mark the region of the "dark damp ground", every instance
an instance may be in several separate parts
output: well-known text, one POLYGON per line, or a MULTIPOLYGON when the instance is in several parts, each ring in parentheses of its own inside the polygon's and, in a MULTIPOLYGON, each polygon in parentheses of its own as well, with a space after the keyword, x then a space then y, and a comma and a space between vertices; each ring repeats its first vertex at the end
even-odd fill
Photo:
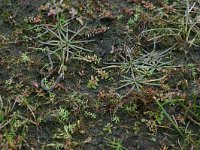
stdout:
MULTIPOLYGON (((48 0, 1 0, 0 7, 0 123, 0 149, 31 149, 38 150, 42 149, 91 150, 137 150, 135 149, 146 150, 194 149, 196 150, 200 149, 200 119, 199 84, 200 80, 199 75, 200 70, 199 65, 200 51, 198 40, 200 36, 196 36, 197 40, 196 46, 189 47, 184 44, 184 40, 180 42, 175 40, 178 43, 172 52, 166 56, 165 60, 172 60, 172 65, 163 72, 167 76, 160 87, 148 86, 144 86, 141 92, 132 92, 122 99, 118 98, 120 94, 128 93, 129 87, 118 90, 114 90, 121 85, 122 75, 123 71, 118 68, 105 69, 108 77, 101 79, 102 75, 97 72, 97 69, 109 66, 108 63, 125 61, 127 57, 123 46, 129 46, 134 53, 140 53, 141 49, 149 52, 154 48, 154 43, 148 40, 148 35, 138 39, 138 37, 143 30, 147 29, 163 27, 167 28, 174 25, 165 26, 163 21, 156 24, 156 15, 154 9, 164 9, 163 15, 167 18, 173 15, 176 19, 176 14, 172 8, 176 9, 176 12, 184 13, 186 1, 177 5, 173 4, 178 1, 159 1, 121 0, 111 0, 93 1, 89 0, 79 1, 63 1, 66 6, 63 14, 70 17, 69 11, 73 8, 79 11, 77 15, 87 19, 87 29, 80 37, 81 39, 95 40, 83 46, 94 51, 89 55, 98 57, 100 61, 95 63, 91 63, 79 60, 70 60, 67 67, 67 72, 62 80, 52 92, 46 92, 41 86, 41 82, 48 70, 42 69, 48 62, 47 53, 36 51, 31 48, 40 46, 35 38, 35 31, 28 30, 35 25, 48 23, 53 25, 56 21, 55 18, 47 17, 49 9, 40 11, 37 10, 46 4, 48 0), (92 75, 99 78, 98 84, 94 89, 87 87, 92 75), (43 16, 39 22, 33 22, 38 15, 43 16), (159 99, 163 107, 159 107, 155 99, 159 99), (135 9, 139 6, 142 11, 135 9), (136 19, 137 15, 139 15, 139 19, 136 19), (135 17, 135 21, 130 19, 135 17)), ((162 39, 157 45, 158 52, 164 50, 171 46, 171 37, 167 37, 170 39, 162 39)), ((199 3, 196 1, 193 17, 199 14, 199 3)), ((50 84, 55 81, 57 74, 55 70, 49 79, 50 84)), ((72 22, 71 28, 76 29, 81 23, 72 22)), ((195 31, 191 31, 191 39, 195 38, 195 31)), ((200 28, 198 22, 196 28, 200 28)), ((191 7, 194 2, 190 1, 191 7)))

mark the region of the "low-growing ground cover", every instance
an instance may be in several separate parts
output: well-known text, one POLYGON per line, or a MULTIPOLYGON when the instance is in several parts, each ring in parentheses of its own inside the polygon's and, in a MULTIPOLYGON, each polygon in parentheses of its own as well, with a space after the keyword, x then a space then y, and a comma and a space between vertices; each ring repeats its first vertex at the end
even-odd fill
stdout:
POLYGON ((97 1, 89 0, 77 1, 69 0, 45 0, 41 1, 37 0, 3 0, 0 4, 0 84, 0 149, 64 149, 69 150, 73 149, 110 150, 132 150, 136 149, 149 150, 189 149, 200 150, 200 103, 199 99, 200 81, 199 53, 200 47, 200 2, 193 0, 160 0, 156 1, 126 0, 101 0, 97 1))

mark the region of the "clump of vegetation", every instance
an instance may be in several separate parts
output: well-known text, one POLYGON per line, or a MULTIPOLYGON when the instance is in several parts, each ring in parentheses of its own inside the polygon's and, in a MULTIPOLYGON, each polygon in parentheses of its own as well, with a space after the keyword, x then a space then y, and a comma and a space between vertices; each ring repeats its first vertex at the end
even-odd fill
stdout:
POLYGON ((196 3, 195 2, 193 3, 188 0, 186 0, 184 3, 180 2, 174 4, 176 5, 172 7, 166 6, 164 8, 156 10, 154 12, 158 14, 154 17, 152 17, 153 22, 150 29, 145 29, 142 33, 144 34, 148 41, 153 41, 155 40, 155 38, 158 43, 162 43, 177 50, 180 50, 186 52, 192 47, 199 46, 200 33, 199 30, 199 12, 197 11, 198 7, 196 3), (171 13, 169 14, 164 13, 165 9, 167 9, 168 13, 171 13))
POLYGON ((48 65, 45 67, 49 67, 49 70, 48 75, 43 78, 41 82, 43 89, 48 91, 52 91, 56 85, 64 76, 65 72, 67 72, 67 68, 70 62, 70 60, 84 60, 88 61, 84 52, 92 52, 92 50, 87 49, 82 46, 85 43, 91 42, 93 40, 83 40, 77 39, 77 35, 79 37, 86 27, 86 25, 85 25, 76 31, 73 31, 70 27, 70 23, 75 19, 67 19, 60 9, 55 3, 55 5, 55 24, 48 23, 36 25, 30 29, 36 31, 37 35, 36 40, 40 43, 39 48, 35 48, 33 49, 39 50, 47 54, 49 61, 48 65), (50 87, 45 86, 44 82, 49 78, 55 68, 55 64, 59 64, 58 71, 59 76, 53 85, 50 87))
POLYGON ((123 58, 123 62, 112 63, 108 63, 110 64, 109 66, 104 68, 104 69, 109 68, 118 68, 122 71, 120 71, 123 78, 123 79, 119 81, 123 84, 116 88, 119 89, 126 87, 130 87, 130 90, 123 96, 127 96, 131 92, 134 90, 140 92, 144 85, 151 86, 159 86, 162 81, 166 77, 160 73, 158 72, 170 66, 170 61, 167 61, 163 60, 169 53, 172 49, 168 49, 161 52, 157 52, 156 49, 156 44, 154 48, 151 52, 149 52, 145 51, 136 56, 132 53, 132 48, 125 46, 124 45, 126 57, 123 58), (157 77, 154 79, 152 78, 157 77))

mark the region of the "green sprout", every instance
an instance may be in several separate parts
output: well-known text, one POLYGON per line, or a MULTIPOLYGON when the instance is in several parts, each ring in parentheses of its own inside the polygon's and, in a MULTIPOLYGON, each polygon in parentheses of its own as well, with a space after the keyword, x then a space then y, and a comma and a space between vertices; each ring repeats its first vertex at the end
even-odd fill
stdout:
POLYGON ((42 79, 41 84, 44 90, 48 91, 52 91, 56 85, 60 80, 64 78, 64 75, 67 70, 67 66, 69 65, 69 60, 73 59, 78 60, 85 60, 84 54, 92 51, 81 46, 85 43, 91 42, 93 40, 79 40, 78 37, 82 31, 86 28, 86 24, 78 30, 74 31, 69 28, 70 23, 74 20, 70 19, 66 19, 63 17, 59 17, 58 13, 57 20, 57 24, 54 25, 50 24, 43 24, 34 26, 33 28, 36 28, 38 32, 39 31, 38 35, 35 39, 39 39, 39 44, 40 42, 39 48, 35 48, 36 50, 40 50, 45 51, 48 57, 49 61, 50 71, 47 76, 46 76, 42 79), (55 82, 51 87, 46 87, 44 83, 44 81, 48 79, 52 73, 51 71, 54 70, 55 64, 58 64, 59 66, 58 72, 59 76, 55 82))

